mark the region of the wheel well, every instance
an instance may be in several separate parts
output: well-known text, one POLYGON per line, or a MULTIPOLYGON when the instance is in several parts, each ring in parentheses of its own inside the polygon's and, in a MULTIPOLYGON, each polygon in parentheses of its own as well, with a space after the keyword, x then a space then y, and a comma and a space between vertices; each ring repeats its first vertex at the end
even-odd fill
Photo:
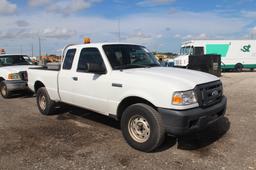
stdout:
POLYGON ((117 111, 117 119, 120 120, 125 109, 131 105, 138 103, 142 103, 147 104, 151 106, 155 109, 156 109, 156 105, 155 107, 152 103, 145 99, 138 97, 132 96, 134 97, 128 97, 122 100, 122 101, 119 105, 117 111))
POLYGON ((37 92, 39 88, 44 87, 46 86, 42 83, 43 82, 37 81, 34 86, 35 94, 37 92))
POLYGON ((243 64, 241 63, 237 63, 235 66, 235 68, 241 66, 243 69, 243 64))

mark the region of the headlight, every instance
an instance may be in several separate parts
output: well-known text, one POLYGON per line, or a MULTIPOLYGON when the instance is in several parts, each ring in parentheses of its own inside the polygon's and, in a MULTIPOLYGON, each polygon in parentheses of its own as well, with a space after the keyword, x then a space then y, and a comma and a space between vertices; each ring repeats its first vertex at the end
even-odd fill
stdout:
POLYGON ((178 92, 174 92, 172 99, 172 103, 173 105, 177 105, 181 106, 194 104, 198 102, 197 101, 195 94, 193 90, 189 90, 189 91, 178 92))
POLYGON ((11 80, 21 80, 21 78, 19 74, 20 73, 12 73, 8 74, 8 79, 11 80))

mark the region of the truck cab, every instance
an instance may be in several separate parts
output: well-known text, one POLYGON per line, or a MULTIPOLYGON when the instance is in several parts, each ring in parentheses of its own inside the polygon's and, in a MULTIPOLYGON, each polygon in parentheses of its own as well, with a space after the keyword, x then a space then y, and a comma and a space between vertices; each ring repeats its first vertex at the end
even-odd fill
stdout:
POLYGON ((186 68, 188 66, 189 62, 189 56, 192 55, 198 55, 200 56, 205 54, 205 48, 202 46, 195 46, 195 44, 194 44, 187 43, 183 44, 180 50, 179 56, 177 56, 174 60, 174 66, 177 67, 186 68))

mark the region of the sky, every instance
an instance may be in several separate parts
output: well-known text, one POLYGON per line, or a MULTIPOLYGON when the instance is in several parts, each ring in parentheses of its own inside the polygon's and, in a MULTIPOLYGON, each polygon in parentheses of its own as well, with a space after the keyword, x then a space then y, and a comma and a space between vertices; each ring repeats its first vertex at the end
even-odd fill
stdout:
POLYGON ((140 44, 145 46, 152 51, 165 52, 178 52, 182 42, 193 39, 256 39, 256 0, 197 0, 0 0, 0 48, 5 48, 7 53, 21 53, 35 56, 39 55, 39 38, 41 42, 42 54, 60 54, 63 47, 68 44, 81 44, 84 37, 90 37, 92 42, 126 42, 140 44))

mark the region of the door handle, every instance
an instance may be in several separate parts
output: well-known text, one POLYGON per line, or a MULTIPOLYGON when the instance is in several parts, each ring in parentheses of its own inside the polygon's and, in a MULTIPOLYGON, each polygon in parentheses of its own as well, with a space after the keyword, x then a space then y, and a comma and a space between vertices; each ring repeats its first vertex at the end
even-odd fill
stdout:
POLYGON ((73 77, 71 78, 75 81, 78 81, 78 77, 73 77))

